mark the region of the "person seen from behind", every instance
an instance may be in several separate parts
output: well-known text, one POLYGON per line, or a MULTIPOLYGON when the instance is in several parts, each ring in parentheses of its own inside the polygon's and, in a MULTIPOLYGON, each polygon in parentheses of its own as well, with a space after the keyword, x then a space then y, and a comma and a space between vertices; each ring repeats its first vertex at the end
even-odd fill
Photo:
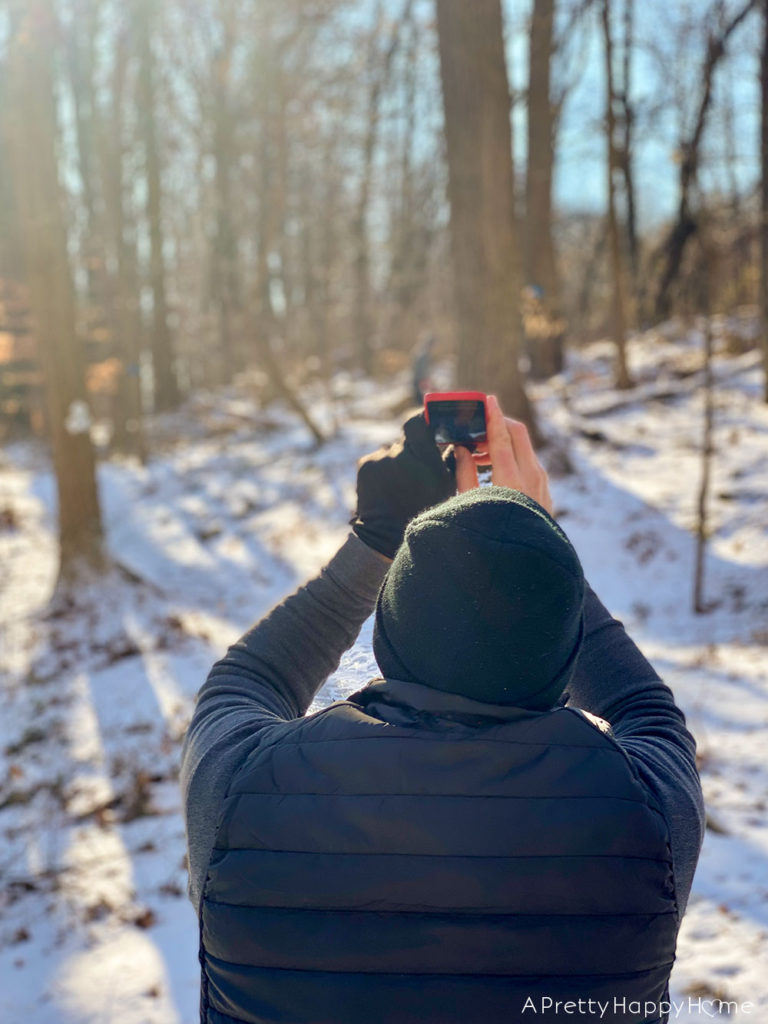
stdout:
POLYGON ((671 692, 587 583, 577 553, 555 518, 548 480, 523 424, 504 417, 495 398, 488 396, 488 433, 492 486, 478 487, 478 456, 458 447, 453 458, 442 458, 422 414, 407 420, 401 442, 361 460, 352 533, 324 569, 248 631, 214 667, 202 688, 184 746, 182 774, 190 868, 190 892, 200 919, 201 1020, 207 1024, 424 1024, 509 1024, 571 1020, 656 1024, 668 1020, 668 982, 703 834, 703 807, 693 739, 671 692), (374 611, 373 651, 383 678, 309 716, 306 710, 374 611))

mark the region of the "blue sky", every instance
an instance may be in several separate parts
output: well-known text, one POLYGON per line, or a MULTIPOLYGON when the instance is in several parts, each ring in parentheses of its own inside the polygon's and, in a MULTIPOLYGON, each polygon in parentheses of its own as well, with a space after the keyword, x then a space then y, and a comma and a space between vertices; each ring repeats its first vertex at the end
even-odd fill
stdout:
MULTIPOLYGON (((698 100, 701 63, 704 50, 704 13, 710 6, 709 0, 635 0, 637 45, 633 53, 632 72, 640 122, 637 135, 636 170, 640 224, 649 227, 672 214, 677 200, 676 151, 681 121, 698 100), (653 107, 662 104, 667 108, 654 114, 653 107)), ((754 187, 758 175, 759 89, 757 54, 761 29, 759 16, 752 14, 732 37, 726 60, 721 63, 715 81, 714 104, 704 145, 706 157, 700 178, 705 189, 729 190, 734 179, 743 193, 754 187), (722 105, 733 105, 732 144, 728 142, 722 105)), ((569 39, 577 80, 566 101, 558 142, 555 193, 556 202, 560 207, 603 210, 606 190, 605 143, 599 128, 604 108, 604 80, 601 30, 596 10, 584 21, 583 36, 569 39)), ((528 54, 526 27, 530 0, 504 0, 508 39, 508 63, 512 88, 525 88, 528 54)), ((526 109, 521 103, 515 114, 516 159, 524 167, 526 109)), ((619 21, 623 0, 614 0, 615 22, 619 21)), ((743 0, 729 0, 728 10, 739 9, 743 0)))

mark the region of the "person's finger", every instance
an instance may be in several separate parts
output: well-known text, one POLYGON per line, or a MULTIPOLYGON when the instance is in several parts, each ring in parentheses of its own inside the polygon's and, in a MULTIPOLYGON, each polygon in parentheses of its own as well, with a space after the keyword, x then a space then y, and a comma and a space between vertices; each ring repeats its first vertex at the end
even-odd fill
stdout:
POLYGON ((549 489, 548 476, 546 471, 538 459, 534 450, 527 427, 524 423, 510 418, 506 418, 507 429, 510 435, 515 452, 520 474, 520 480, 519 489, 535 499, 552 514, 552 501, 549 489))
POLYGON ((488 395, 486 400, 488 451, 493 456, 500 456, 506 452, 514 456, 511 439, 507 429, 506 422, 499 405, 497 397, 493 395, 488 395))
POLYGON ((476 467, 471 454, 466 448, 457 445, 454 450, 456 463, 456 480, 458 493, 462 493, 479 486, 479 482, 476 467))
POLYGON ((523 422, 507 417, 505 421, 510 436, 518 466, 523 475, 529 472, 533 473, 541 468, 534 450, 527 427, 523 422))
POLYGON ((524 423, 507 419, 508 428, 512 437, 513 445, 515 449, 517 461, 523 476, 538 480, 547 479, 547 473, 537 456, 531 441, 528 429, 524 423))
POLYGON ((486 403, 487 409, 487 426, 489 455, 492 468, 492 482, 497 485, 515 488, 519 487, 520 473, 511 437, 496 396, 488 394, 486 403))

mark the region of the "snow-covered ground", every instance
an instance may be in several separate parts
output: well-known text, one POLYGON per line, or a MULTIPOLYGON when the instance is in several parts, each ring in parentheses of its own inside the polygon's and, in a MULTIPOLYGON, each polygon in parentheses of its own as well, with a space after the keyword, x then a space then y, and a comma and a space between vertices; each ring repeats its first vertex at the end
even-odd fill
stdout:
MULTIPOLYGON (((339 381, 341 432, 318 451, 296 419, 276 406, 260 412, 244 392, 201 396, 179 414, 155 425, 156 455, 146 468, 110 461, 99 468, 109 546, 118 568, 100 589, 83 594, 78 606, 45 616, 55 571, 51 476, 39 451, 19 447, 0 455, 0 997, 2 1024, 190 1024, 197 1018, 198 980, 196 919, 185 893, 184 839, 177 779, 180 744, 194 697, 212 662, 253 620, 322 565, 344 538, 354 499, 355 464, 359 455, 395 438, 399 423, 391 414, 403 390, 339 381)), ((593 585, 674 689, 697 736, 710 823, 672 978, 679 1020, 711 1019, 714 998, 750 1003, 740 1014, 756 1021, 768 1020, 768 542, 768 407, 761 403, 757 353, 717 357, 716 429, 705 594, 712 610, 697 616, 691 610, 702 400, 697 373, 701 339, 692 331, 681 341, 668 332, 636 339, 630 353, 639 388, 621 395, 609 387, 610 349, 596 344, 574 359, 568 378, 536 389, 544 429, 569 451, 575 473, 552 478, 556 505, 593 585)), ((319 708, 376 676, 368 627, 314 702, 319 708)), ((329 428, 332 415, 318 398, 317 412, 329 428)))

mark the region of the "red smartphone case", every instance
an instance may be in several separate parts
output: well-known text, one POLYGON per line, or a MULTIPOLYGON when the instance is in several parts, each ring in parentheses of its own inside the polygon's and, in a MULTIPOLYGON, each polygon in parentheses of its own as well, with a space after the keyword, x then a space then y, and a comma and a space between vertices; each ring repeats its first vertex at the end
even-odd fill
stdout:
MULTIPOLYGON (((451 391, 447 392, 431 392, 424 395, 424 413, 427 424, 429 421, 429 410, 428 406, 430 401, 482 401, 485 408, 486 400, 486 393, 475 391, 451 391)), ((487 407, 486 409, 486 420, 487 418, 487 407)))
MULTIPOLYGON (((486 393, 475 391, 453 391, 449 392, 431 392, 424 395, 424 414, 427 424, 430 424, 429 411, 429 404, 432 400, 436 402, 443 401, 477 401, 482 402, 485 412, 486 424, 487 422, 487 416, 486 393)), ((478 440, 478 444, 484 446, 480 451, 480 455, 487 447, 487 437, 478 440)))

